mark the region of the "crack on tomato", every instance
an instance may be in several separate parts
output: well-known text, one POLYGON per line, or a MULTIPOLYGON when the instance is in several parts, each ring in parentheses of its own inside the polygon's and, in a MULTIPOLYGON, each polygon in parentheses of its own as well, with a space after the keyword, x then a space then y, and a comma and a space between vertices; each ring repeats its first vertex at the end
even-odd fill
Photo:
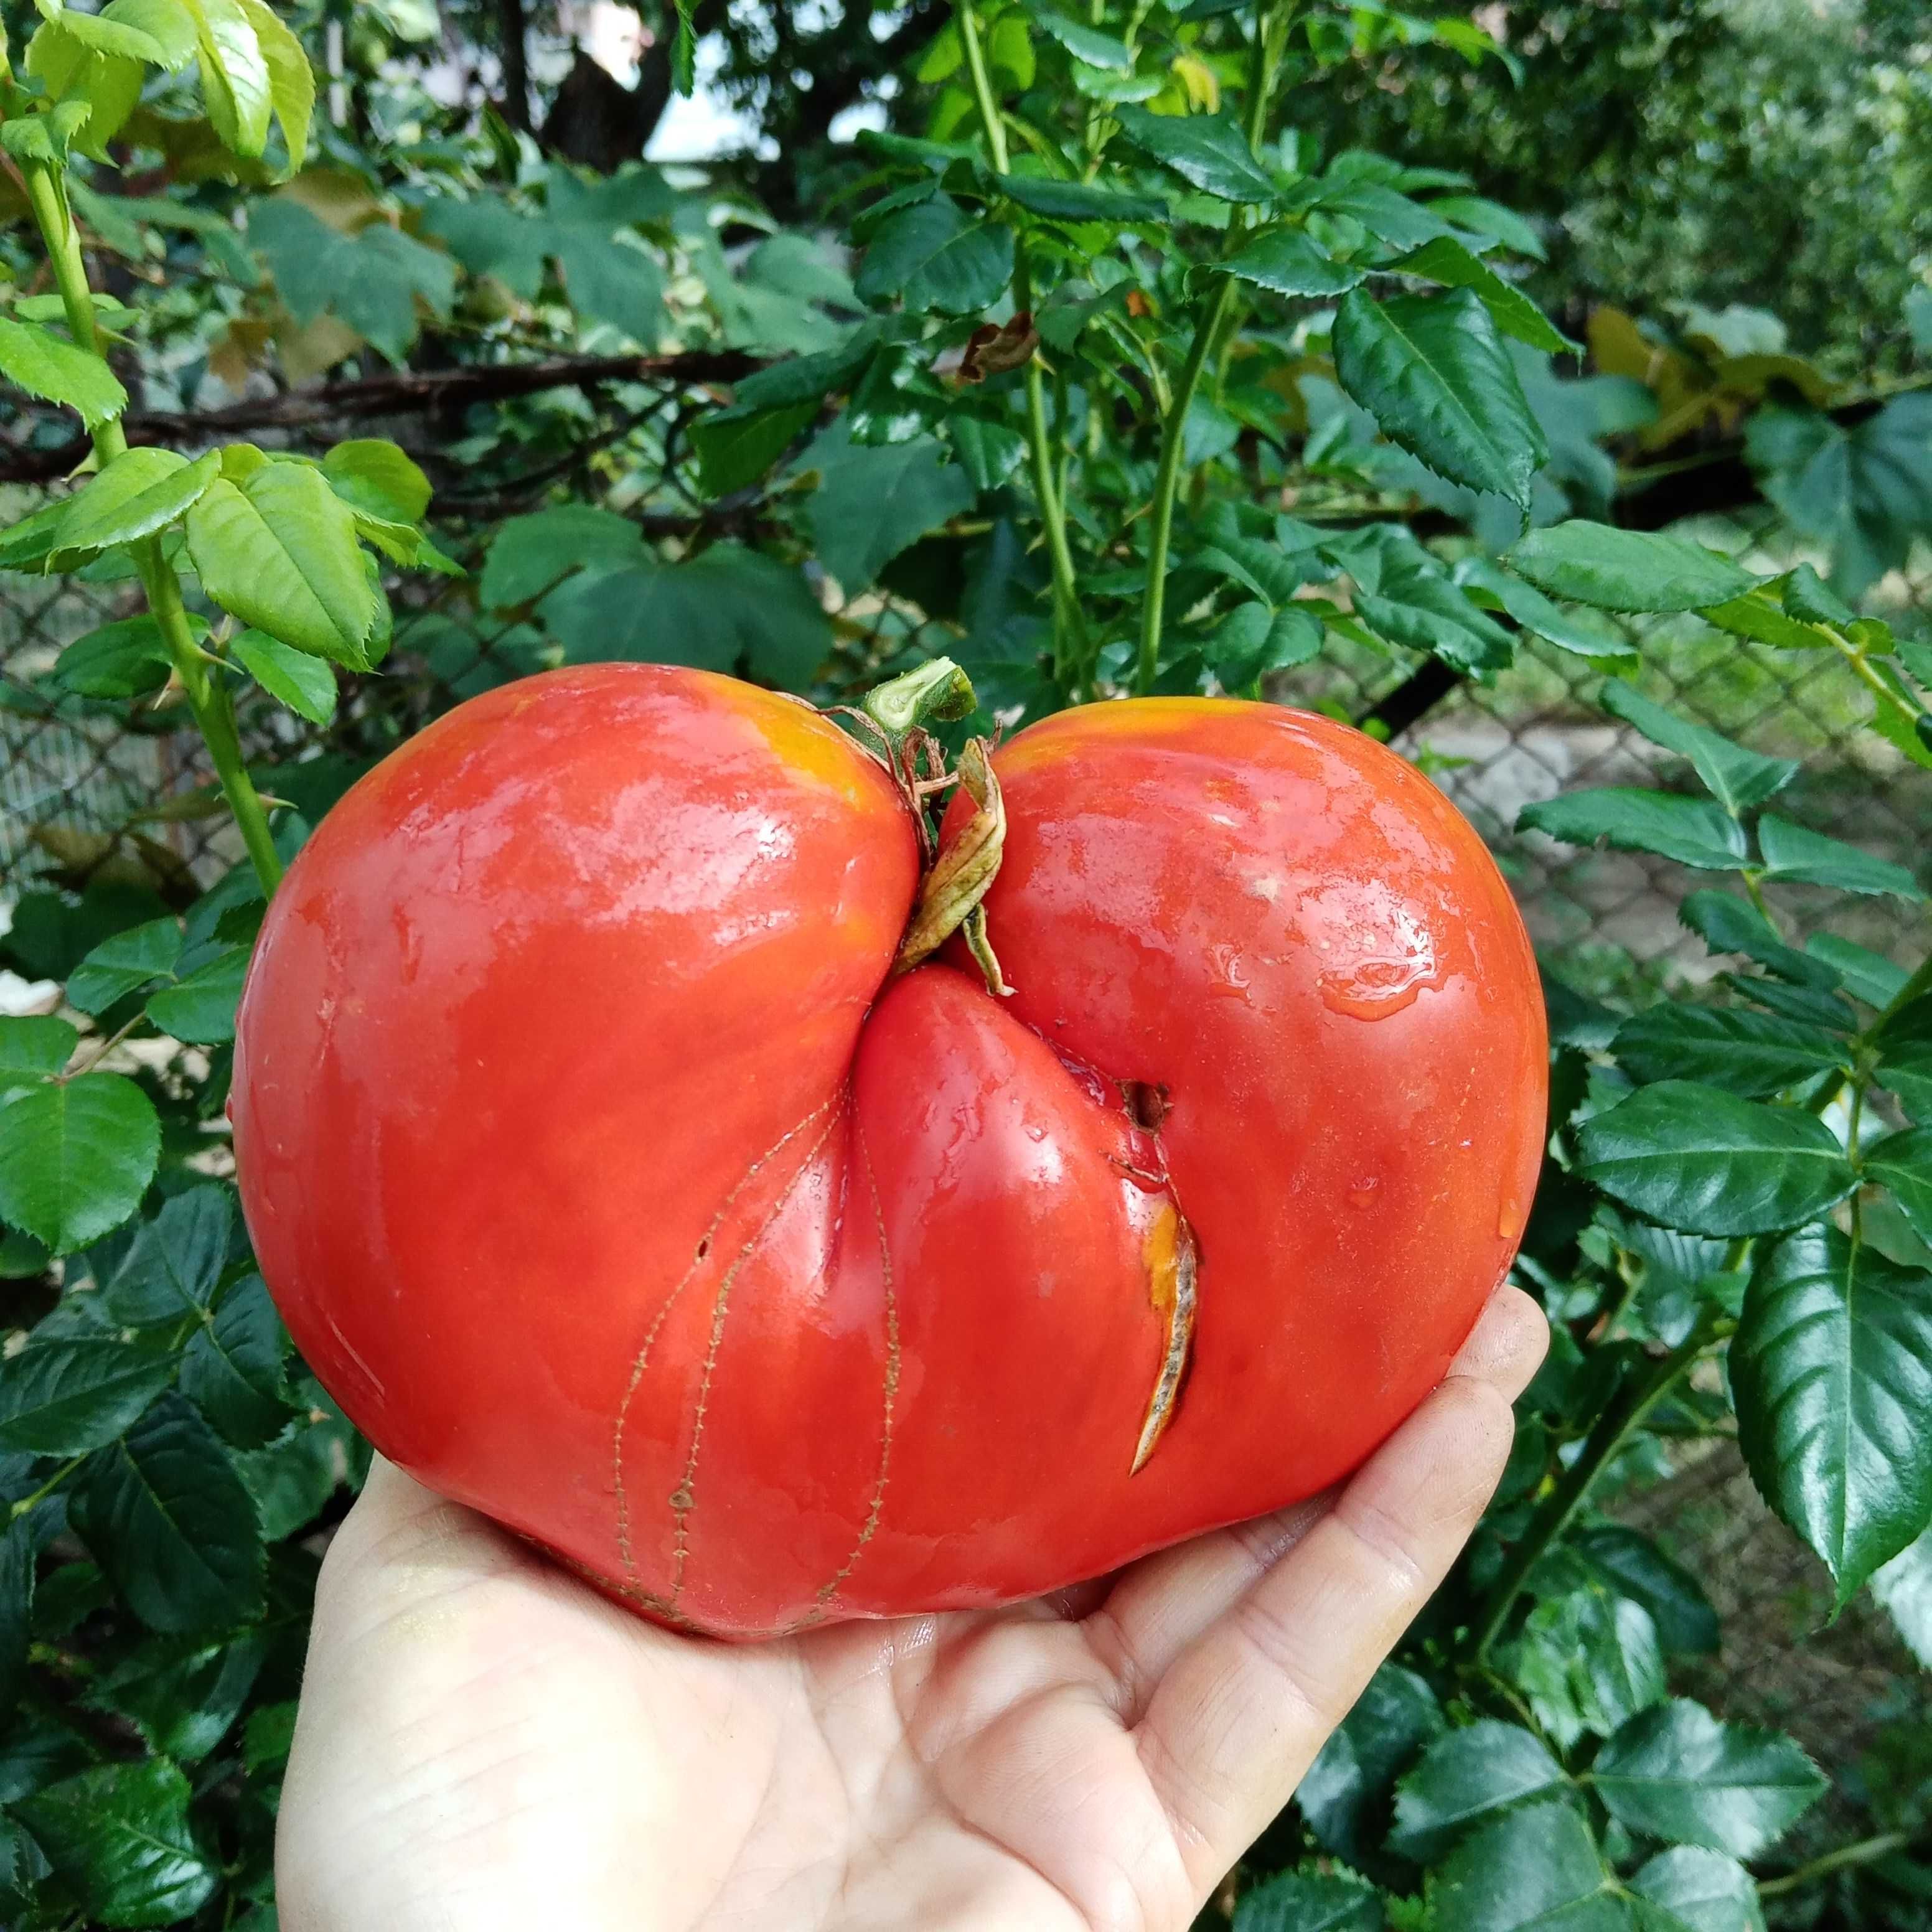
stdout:
POLYGON ((1191 1360, 1191 1346, 1196 1322, 1199 1262, 1198 1244, 1174 1198, 1168 1183, 1169 1203, 1150 1230, 1143 1252, 1148 1264, 1150 1299, 1156 1311, 1165 1317, 1166 1333, 1162 1360, 1136 1447, 1130 1474, 1138 1474, 1148 1461, 1174 1416, 1191 1360))
POLYGON ((1150 1135, 1158 1136, 1172 1108, 1170 1090, 1165 1084, 1136 1080, 1120 1082, 1120 1088, 1128 1115, 1136 1127, 1150 1135))
POLYGON ((692 1437, 682 1477, 668 1500, 674 1519, 672 1585, 668 1600, 675 1609, 683 1589, 688 1556, 688 1520, 695 1508, 695 1483, 712 1387, 732 1288, 740 1271, 763 1241, 836 1128, 841 1114, 830 1118, 719 1280, 694 1414, 692 1437))
POLYGON ((724 1198, 700 1241, 692 1265, 668 1293, 652 1320, 634 1362, 617 1412, 614 1429, 614 1480, 619 1552, 627 1579, 635 1580, 638 1572, 630 1538, 628 1501, 624 1480, 624 1436, 630 1407, 646 1369, 651 1351, 666 1319, 710 1252, 715 1236, 742 1193, 762 1171, 788 1144, 838 1102, 840 1096, 824 1101, 752 1162, 724 1198))

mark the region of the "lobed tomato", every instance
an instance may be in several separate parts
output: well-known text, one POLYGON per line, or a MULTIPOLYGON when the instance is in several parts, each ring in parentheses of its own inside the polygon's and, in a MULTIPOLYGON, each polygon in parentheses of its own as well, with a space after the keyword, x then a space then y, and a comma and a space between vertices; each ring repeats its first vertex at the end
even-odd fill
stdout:
POLYGON ((315 833, 274 901, 242 1001, 232 1108, 242 1191, 260 1262, 304 1356, 384 1453, 665 1622, 740 1638, 831 1618, 1007 1601, 1106 1570, 1148 1550, 1316 1492, 1355 1466, 1434 1384, 1515 1252, 1544 1139, 1546 1043, 1536 966, 1508 890, 1472 828, 1410 765, 1351 729, 1282 708, 1206 699, 1115 702, 1052 716, 997 752, 1007 829, 986 912, 1011 997, 995 998, 964 950, 892 976, 922 870, 914 818, 886 770, 835 724, 793 701, 704 673, 628 664, 555 672, 476 698, 412 740, 349 794, 315 833))

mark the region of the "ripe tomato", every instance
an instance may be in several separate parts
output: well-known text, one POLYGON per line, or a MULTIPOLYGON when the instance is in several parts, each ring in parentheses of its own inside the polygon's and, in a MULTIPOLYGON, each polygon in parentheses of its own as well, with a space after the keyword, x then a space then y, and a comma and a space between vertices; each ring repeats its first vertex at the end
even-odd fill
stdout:
POLYGON ((827 1619, 1016 1600, 1320 1490, 1356 1466, 1436 1382, 1515 1252, 1544 1138, 1546 1041, 1535 964, 1506 887, 1472 828, 1411 766, 1351 729, 1282 708, 1212 700, 1115 702, 1052 717, 996 754, 1008 816, 1004 863, 986 905, 1012 997, 995 999, 964 953, 888 977, 920 877, 914 824, 886 772, 832 723, 791 700, 685 669, 613 665, 533 677, 463 705, 363 779, 321 825, 272 903, 241 1008, 232 1110, 242 1196, 260 1264, 305 1358, 383 1452, 664 1621, 740 1637, 827 1619))

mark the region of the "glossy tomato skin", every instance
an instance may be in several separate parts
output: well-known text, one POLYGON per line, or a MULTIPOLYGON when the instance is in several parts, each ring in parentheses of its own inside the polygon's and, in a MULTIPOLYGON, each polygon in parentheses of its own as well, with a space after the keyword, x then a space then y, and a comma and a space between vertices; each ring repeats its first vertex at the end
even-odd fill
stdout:
POLYGON ((949 963, 886 979, 917 883, 914 829, 886 776, 833 726, 788 700, 699 672, 621 665, 552 674, 472 700, 377 768, 322 824, 275 898, 242 1002, 232 1111, 244 1204, 262 1268, 305 1358, 376 1444, 433 1486, 487 1511, 658 1618, 740 1637, 827 1618, 1006 1601, 1095 1573, 1181 1535, 1310 1494, 1357 1463, 1438 1378, 1520 1235, 1543 1141, 1545 1049, 1534 964, 1508 895, 1473 832, 1426 780, 1358 734, 1271 706, 1159 700, 1064 713, 1000 752, 1010 831, 990 915, 1012 1000, 949 963), (1198 1240, 1198 1321, 1191 1378, 1144 1468, 1129 1472, 1163 1353, 1181 1216, 1198 1240), (1119 1082, 1167 1094, 1157 1140, 1131 1118, 1119 1082))

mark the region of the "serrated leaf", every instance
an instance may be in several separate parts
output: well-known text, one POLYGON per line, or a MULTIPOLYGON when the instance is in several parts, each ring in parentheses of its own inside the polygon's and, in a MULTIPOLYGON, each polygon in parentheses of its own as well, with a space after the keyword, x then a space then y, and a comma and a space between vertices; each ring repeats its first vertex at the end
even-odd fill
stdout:
POLYGON ((1170 214, 1168 202, 1160 196, 1084 182, 1042 176, 1009 174, 994 177, 1000 190, 1022 208, 1048 218, 1075 223, 1097 221, 1125 224, 1166 220, 1170 214))
POLYGON ((70 1457, 100 1448, 131 1426, 174 1377, 172 1357, 110 1339, 74 1338, 32 1342, 10 1360, 0 1383, 0 1452, 70 1457))
POLYGON ((1918 1127, 1887 1136, 1871 1147, 1865 1159, 1867 1179, 1888 1190, 1910 1226, 1929 1244, 1932 1244, 1932 1127, 1918 1127))
POLYGON ((1657 1628, 1643 1605, 1587 1574, 1577 1586, 1538 1603, 1529 1614, 1514 1652, 1511 1672, 1548 1736, 1565 1750, 1586 1732, 1606 1736, 1635 1712, 1664 1697, 1669 1686, 1657 1628))
POLYGON ((130 698, 160 688, 167 680, 172 666, 171 653, 158 625, 152 615, 144 614, 105 624, 67 646, 57 662, 53 676, 63 687, 85 696, 110 700, 130 698))
POLYGON ((1551 596, 1618 613, 1666 612, 1702 609, 1742 596, 1754 587, 1755 579, 1729 560, 1697 544, 1669 536, 1626 530, 1578 518, 1530 532, 1508 552, 1506 561, 1522 575, 1551 596))
POLYGON ((228 1441, 244 1449, 259 1447, 272 1438, 287 1421, 288 1399, 284 1366, 290 1344, 285 1330, 260 1275, 249 1275, 225 1294, 210 1320, 196 1330, 181 1358, 180 1389, 228 1441))
POLYGON ((1521 626, 1557 647, 1595 662, 1637 662, 1622 637, 1594 629, 1563 610, 1530 584, 1482 556, 1465 559, 1456 566, 1456 581, 1466 588, 1488 596, 1521 626))
POLYGON ((1377 634, 1397 645, 1431 654, 1472 675, 1486 679, 1514 662, 1515 640, 1447 577, 1415 571, 1387 581, 1389 596, 1358 590, 1353 602, 1355 614, 1377 634))
POLYGON ((1390 1850, 1420 1864, 1434 1862, 1466 1831, 1515 1804, 1570 1788, 1567 1773, 1534 1735, 1520 1725, 1484 1719, 1444 1735, 1430 1746, 1418 1763, 1399 1784, 1390 1850))
POLYGON ((1229 691, 1250 691, 1267 674, 1310 662, 1318 654, 1324 635, 1318 618, 1290 603, 1274 609, 1263 603, 1248 602, 1238 606, 1224 619, 1203 650, 1223 688, 1229 691))
POLYGON ((247 623, 288 644, 361 671, 371 668, 370 647, 379 612, 379 596, 362 562, 353 513, 316 470, 294 463, 270 462, 255 470, 240 486, 218 477, 188 513, 188 545, 204 590, 215 602, 247 623))
POLYGON ((159 1124, 152 1102, 134 1082, 118 1075, 92 1071, 62 1084, 34 1088, 0 1106, 0 1218, 39 1239, 57 1255, 69 1252, 118 1226, 134 1212, 155 1170, 159 1154, 159 1124))
MULTIPOLYGON (((28 43, 24 64, 27 72, 40 82, 48 100, 58 104, 34 121, 0 124, 0 145, 15 152, 17 160, 63 158, 69 144, 98 161, 107 159, 107 143, 122 129, 139 101, 146 77, 142 58, 94 46, 78 36, 64 14, 45 21, 28 43)), ((94 32, 113 33, 104 20, 94 16, 94 32)))
POLYGON ((140 1422, 116 1444, 92 1456, 76 1478, 69 1507, 74 1527, 130 1607, 152 1630, 178 1634, 230 1628, 260 1613, 262 1545, 252 1501, 218 1436, 185 1398, 170 1392, 158 1399, 140 1422))
POLYGON ((1584 1123, 1578 1133, 1581 1173, 1614 1198, 1662 1225, 1692 1233, 1732 1237, 1779 1232, 1820 1214, 1851 1191, 1857 1178, 1842 1149, 1822 1122, 1802 1110, 1743 1100, 1714 1086, 1670 1079, 1646 1086, 1584 1123))
POLYGON ((259 631, 248 628, 234 634, 226 648, 230 658, 278 700, 314 724, 326 725, 334 715, 338 693, 334 672, 326 662, 297 650, 259 631))
POLYGON ((1864 895, 1892 896, 1922 902, 1926 896, 1908 869, 1768 812, 1758 820, 1757 834, 1767 879, 1820 884, 1864 895))
POLYGON ((1702 939, 1713 952, 1742 953, 1792 983, 1829 993, 1839 984, 1839 973, 1827 960, 1785 945, 1762 915, 1746 902, 1730 893, 1707 890, 1689 894, 1679 904, 1679 922, 1702 939))
POLYGON ((1323 298, 1342 295, 1365 280, 1366 268, 1337 261, 1302 230, 1282 227, 1264 232, 1246 244, 1221 265, 1227 272, 1243 280, 1285 296, 1323 298))
POLYGON ((105 362, 99 356, 39 326, 0 317, 0 374, 34 396, 75 409, 89 430, 122 415, 129 404, 127 393, 105 362))
POLYGON ((60 527, 58 549, 80 561, 113 545, 130 543, 153 533, 184 514, 219 472, 219 454, 211 452, 190 463, 169 449, 143 447, 128 449, 105 465, 94 479, 70 500, 60 527))
POLYGON ((244 15, 255 34, 261 58, 266 70, 271 107, 281 128, 288 158, 287 172, 298 172, 306 159, 315 97, 315 76, 298 38, 264 0, 238 0, 244 15))
POLYGON ((305 327, 331 313, 400 367, 419 331, 418 300, 439 316, 448 316, 454 296, 455 262, 380 220, 348 235, 338 231, 299 201, 285 194, 256 202, 250 210, 248 240, 266 260, 278 291, 297 326, 305 327))
POLYGON ((1339 380, 1347 393, 1370 412, 1390 439, 1449 481, 1502 495, 1527 512, 1533 475, 1548 458, 1548 446, 1529 408, 1516 371, 1480 298, 1466 290, 1429 297, 1401 297, 1380 304, 1359 288, 1342 298, 1331 338, 1339 380))
POLYGON ((70 1022, 53 1016, 0 1016, 0 1095, 15 1088, 32 1086, 64 1070, 80 1041, 80 1030, 70 1022))
POLYGON ((178 1040, 194 1044, 224 1044, 234 1038, 236 1010, 253 948, 245 944, 225 950, 202 962, 171 986, 152 995, 146 1004, 146 1016, 159 1030, 178 1040))
POLYGON ((1548 354, 1577 351, 1579 346, 1562 334, 1526 293, 1504 279, 1458 241, 1446 235, 1428 241, 1393 266, 1402 273, 1473 291, 1483 300, 1502 332, 1548 354))
POLYGON ((868 587, 886 564, 919 538, 972 508, 974 486, 962 466, 945 461, 942 447, 935 440, 923 438, 880 447, 850 446, 827 455, 819 489, 808 501, 806 512, 822 564, 849 597, 868 587))
POLYGON ((818 400, 808 400, 769 409, 734 408, 702 416, 692 426, 691 439, 698 458, 700 482, 706 494, 715 498, 749 485, 763 477, 818 413, 818 400))
POLYGON ((202 101, 221 144, 241 159, 258 159, 265 150, 274 102, 269 68, 256 33, 241 0, 182 0, 196 22, 202 101))
POLYGON ((1782 649, 1816 650, 1826 647, 1828 640, 1806 624, 1791 617, 1761 589, 1700 610, 1706 621, 1730 633, 1782 649))
POLYGON ((1570 792, 1526 806, 1518 815, 1517 830, 1538 830, 1552 838, 1582 846, 1601 840, 1618 849, 1652 852, 1695 868, 1741 871, 1749 860, 1742 830, 1732 817, 1714 802, 1634 788, 1608 788, 1570 792))
POLYGON ((1056 13, 1041 10, 1034 14, 1035 23, 1077 58, 1089 65, 1124 73, 1132 72, 1135 63, 1132 52, 1124 41, 1056 13))
POLYGON ((1674 1922, 1696 1932, 1764 1932, 1765 1924, 1756 1881, 1740 1863, 1724 1854, 1700 1846, 1680 1845, 1659 1854, 1640 1867, 1629 1882, 1636 1895, 1668 1911, 1674 1922))
POLYGON ((321 469, 332 489, 354 508, 407 524, 418 522, 428 509, 432 495, 430 482, 419 466, 398 445, 384 439, 352 439, 334 445, 322 458, 321 469))
POLYGON ((1295 1801, 1318 1843, 1338 1856, 1358 1862, 1366 1855, 1379 1838, 1382 1800, 1396 1778, 1428 1740, 1442 1732, 1444 1723, 1435 1693, 1425 1680, 1403 1666, 1387 1662, 1380 1667, 1340 1726, 1331 1734, 1296 1790, 1295 1801))
POLYGON ((1775 1016, 1666 1001, 1624 1023, 1612 1046, 1618 1062, 1640 1083, 1676 1078, 1702 1082, 1750 1099, 1763 1100, 1844 1065, 1848 1058, 1844 1045, 1823 1030, 1775 1016))
POLYGON ((860 298, 875 305, 898 297, 909 312, 932 310, 956 315, 976 314, 994 302, 1010 280, 1014 261, 1014 239, 1010 229, 970 214, 943 194, 902 209, 891 217, 874 233, 854 283, 860 298))
POLYGON ((500 526, 490 542, 479 583, 480 600, 488 610, 509 609, 527 604, 579 568, 614 568, 641 565, 648 561, 638 528, 614 512, 589 505, 565 505, 509 519, 500 526))
POLYGON ((125 995, 171 974, 182 950, 182 938, 178 922, 170 917, 148 922, 115 934, 88 952, 69 977, 66 996, 69 1004, 89 1015, 98 1015, 125 995))
POLYGON ((260 1629, 212 1645, 176 1638, 147 1637, 90 1684, 82 1700, 89 1708, 116 1712, 134 1724, 152 1751, 190 1764, 206 1758, 230 1732, 260 1673, 272 1642, 268 1632, 260 1629))
POLYGON ((1714 730, 1693 724, 1642 696, 1632 686, 1617 679, 1605 683, 1599 700, 1604 709, 1632 725, 1648 740, 1688 760, 1708 790, 1733 814, 1760 804, 1789 784, 1802 768, 1798 761, 1763 756, 1738 746, 1714 730))
POLYGON ((1275 1873, 1244 1892, 1234 1906, 1231 1932, 1380 1932, 1385 1922, 1382 1900, 1375 1888, 1352 1874, 1320 1871, 1312 1869, 1275 1873))
POLYGON ((1360 224, 1372 236, 1397 249, 1413 251, 1436 241, 1453 240, 1453 230, 1430 210, 1384 182, 1348 178, 1337 182, 1331 181, 1298 191, 1296 197, 1330 214, 1343 216, 1360 224))
POLYGON ((1856 1247, 1834 1226, 1807 1227, 1779 1244, 1754 1273, 1729 1361, 1742 1447, 1754 1482, 1773 1509, 1816 1552, 1834 1576, 1841 1606, 1874 1570, 1913 1541, 1932 1515, 1932 1440, 1922 1420, 1932 1409, 1932 1274, 1898 1266, 1868 1246, 1856 1247))
POLYGON ((1431 1932, 1629 1932, 1628 1920, 1612 1878, 1582 1817, 1568 1804, 1554 1801, 1508 1814, 1464 1841, 1433 1877, 1429 1890, 1431 1932))
POLYGON ((1018 430, 1007 423, 957 410, 950 413, 942 423, 942 433, 976 490, 983 492, 999 488, 1014 475, 1025 458, 1025 441, 1018 430))
POLYGON ((18 1802, 19 1815, 88 1919, 113 1928, 165 1928, 187 1921, 213 1893, 219 1876, 198 1847, 189 1816, 190 1787, 182 1770, 164 1758, 100 1765, 31 1792, 18 1802))
POLYGON ((1832 933, 1816 933, 1808 938, 1804 950, 1837 972, 1846 990, 1870 1006, 1880 1010, 1888 1006, 1905 984, 1907 976, 1904 969, 1882 956, 1832 933))
POLYGON ((190 1189, 168 1199, 155 1216, 142 1223, 100 1292, 108 1312, 122 1326, 140 1328, 202 1318, 211 1302, 226 1257, 233 1217, 230 1194, 223 1185, 208 1184, 190 1189))
MULTIPOLYGON (((1664 1649, 1676 1654, 1706 1654, 1716 1652, 1720 1636, 1718 1616, 1698 1580, 1664 1554, 1651 1538, 1618 1524, 1592 1526, 1575 1536, 1574 1546, 1617 1592, 1641 1605, 1649 1615, 1664 1649)), ((1660 1229, 1633 1228, 1629 1232, 1646 1238, 1646 1258, 1654 1271, 1657 1257, 1669 1246, 1700 1249, 1706 1245, 1660 1229)), ((1685 1273, 1691 1280, 1703 1280, 1718 1271, 1723 1250, 1717 1244, 1710 1244, 1706 1266, 1690 1261, 1685 1273)))
POLYGON ((1640 1712, 1606 1742, 1594 1764, 1592 1782, 1612 1816, 1634 1832, 1675 1843, 1699 1845, 1741 1858, 1753 1858, 1774 1843, 1827 1788, 1827 1781, 1796 1742, 1780 1734, 1719 1720, 1701 1706, 1679 1698, 1640 1712))
POLYGON ((1136 148, 1206 194, 1226 201, 1239 203, 1270 203, 1281 194, 1275 182, 1256 161, 1239 123, 1230 115, 1163 116, 1124 103, 1114 110, 1123 136, 1136 148))

